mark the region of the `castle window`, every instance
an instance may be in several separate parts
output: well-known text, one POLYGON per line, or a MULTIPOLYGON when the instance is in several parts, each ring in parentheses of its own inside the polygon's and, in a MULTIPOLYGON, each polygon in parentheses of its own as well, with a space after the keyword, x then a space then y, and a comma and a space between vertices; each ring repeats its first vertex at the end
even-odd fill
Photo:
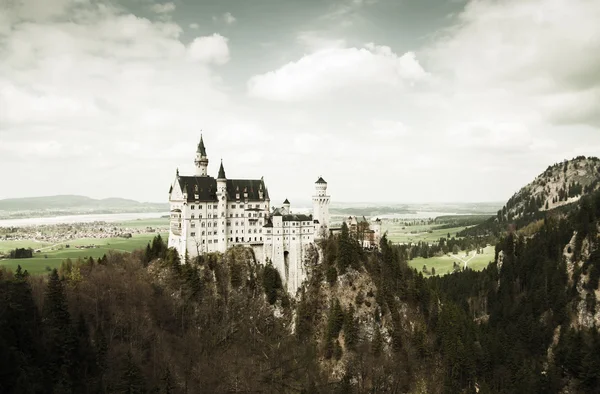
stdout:
POLYGON ((217 227, 217 222, 214 222, 213 226, 216 227, 217 227))
POLYGON ((201 209, 202 209, 202 205, 199 205, 198 208, 201 209))
POLYGON ((195 223, 191 223, 191 228, 195 228, 195 223))
POLYGON ((206 243, 205 240, 202 240, 202 244, 205 244, 206 243))
POLYGON ((208 227, 211 227, 211 222, 208 222, 208 227))
POLYGON ((194 214, 191 214, 191 219, 194 219, 195 218, 194 214))
POLYGON ((211 244, 212 242, 212 240, 208 240, 208 243, 211 244))
POLYGON ((237 218, 239 214, 237 212, 235 215, 236 219, 237 218))
POLYGON ((244 204, 242 204, 244 203, 240 204, 240 208, 244 208, 244 204))
POLYGON ((191 232, 191 236, 194 237, 195 236, 195 232, 191 232))
POLYGON ((218 209, 218 205, 214 205, 213 208, 214 209, 218 209))
POLYGON ((201 227, 205 227, 205 222, 201 222, 201 227))
POLYGON ((227 226, 230 226, 231 224, 231 222, 229 221, 227 221, 227 226))
POLYGON ((199 219, 202 219, 202 214, 199 214, 199 219))
POLYGON ((190 207, 193 211, 195 209, 195 205, 192 204, 190 207))
POLYGON ((235 203, 234 205, 233 203, 231 206, 232 209, 235 209, 236 207, 235 203))
POLYGON ((205 231, 202 231, 201 235, 204 236, 205 235, 205 231))

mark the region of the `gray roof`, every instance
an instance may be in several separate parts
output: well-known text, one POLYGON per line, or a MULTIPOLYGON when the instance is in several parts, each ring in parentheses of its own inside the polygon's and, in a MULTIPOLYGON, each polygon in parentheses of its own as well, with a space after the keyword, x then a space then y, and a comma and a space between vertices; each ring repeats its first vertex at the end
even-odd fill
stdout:
MULTIPOLYGON (((199 177, 195 176, 180 176, 178 179, 182 191, 188 195, 187 202, 200 201, 217 201, 216 191, 217 189, 215 178, 208 176, 199 177), (194 198, 197 193, 198 199, 194 198)), ((259 201, 269 200, 268 192, 263 180, 241 179, 227 179, 226 188, 228 201, 236 201, 236 195, 239 194, 240 200, 245 200, 244 193, 247 193, 248 200, 259 201), (264 192, 261 200, 259 192, 261 190, 264 192)))
POLYGON ((312 215, 298 214, 290 214, 286 215, 283 215, 282 221, 312 221, 312 215))
POLYGON ((325 184, 327 183, 322 177, 318 177, 320 178, 315 182, 318 184, 325 184))
POLYGON ((205 146, 204 144, 202 134, 201 137, 200 141, 198 145, 197 151, 202 155, 200 156, 207 156, 205 146))
POLYGON ((220 168, 218 174, 218 178, 216 179, 226 179, 225 171, 224 170, 223 163, 221 160, 220 168))

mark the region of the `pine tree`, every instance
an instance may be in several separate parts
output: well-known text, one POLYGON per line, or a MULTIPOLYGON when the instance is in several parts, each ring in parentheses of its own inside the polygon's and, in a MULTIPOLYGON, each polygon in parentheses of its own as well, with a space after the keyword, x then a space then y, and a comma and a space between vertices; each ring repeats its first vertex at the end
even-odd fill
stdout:
POLYGON ((140 369, 136 364, 133 359, 131 352, 128 352, 125 364, 121 375, 121 379, 118 385, 118 392, 124 394, 140 394, 146 392, 145 387, 145 381, 140 369))
POLYGON ((48 357, 46 370, 47 374, 47 380, 52 382, 63 390, 70 391, 72 384, 70 376, 70 372, 73 368, 73 354, 75 343, 63 282, 59 277, 57 270, 55 268, 49 276, 48 284, 46 290, 43 309, 43 322, 45 333, 44 338, 48 357))

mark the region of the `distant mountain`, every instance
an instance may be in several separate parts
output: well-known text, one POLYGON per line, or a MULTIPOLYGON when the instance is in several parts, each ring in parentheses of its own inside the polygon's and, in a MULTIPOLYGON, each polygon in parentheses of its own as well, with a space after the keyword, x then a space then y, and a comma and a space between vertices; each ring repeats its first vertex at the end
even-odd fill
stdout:
POLYGON ((5 199, 0 201, 0 211, 6 215, 14 217, 17 212, 26 213, 100 213, 123 212, 145 212, 168 211, 168 203, 157 203, 139 202, 134 200, 119 198, 93 199, 85 196, 73 195, 57 195, 51 196, 5 199))

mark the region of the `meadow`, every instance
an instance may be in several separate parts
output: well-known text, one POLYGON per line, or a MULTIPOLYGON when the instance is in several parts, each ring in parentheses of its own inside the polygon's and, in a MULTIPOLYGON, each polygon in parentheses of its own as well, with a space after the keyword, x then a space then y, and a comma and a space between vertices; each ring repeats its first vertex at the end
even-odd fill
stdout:
MULTIPOLYGON (((424 265, 426 265, 429 272, 431 272, 431 267, 435 268, 436 275, 444 275, 453 271, 453 263, 455 262, 463 266, 464 264, 462 260, 468 260, 467 266, 474 270, 483 270, 490 262, 494 260, 495 254, 495 250, 494 246, 487 246, 481 254, 475 254, 475 251, 470 251, 468 257, 463 250, 456 255, 450 254, 427 258, 420 257, 413 259, 408 262, 409 266, 414 268, 421 272, 424 265)), ((424 273, 425 277, 430 275, 424 273)))
POLYGON ((400 223, 390 222, 384 222, 382 230, 388 232, 388 239, 395 243, 415 243, 420 241, 431 242, 436 242, 442 237, 447 238, 449 233, 451 237, 456 237, 456 233, 461 231, 468 227, 464 226, 447 228, 439 228, 440 224, 422 225, 416 225, 406 226, 400 223))
MULTIPOLYGON (((0 250, 9 250, 18 247, 29 247, 36 249, 47 248, 42 249, 40 253, 34 253, 33 258, 23 259, 6 259, 0 260, 0 265, 14 271, 19 264, 31 274, 41 274, 49 272, 51 269, 60 267, 62 261, 68 258, 75 260, 79 258, 86 258, 93 257, 95 260, 112 251, 129 253, 137 249, 143 249, 156 235, 156 233, 147 233, 145 234, 134 234, 132 238, 84 238, 68 241, 55 245, 44 244, 31 241, 0 241, 0 250), (76 246, 87 246, 94 245, 98 247, 81 249, 76 246), (68 243, 69 248, 65 247, 68 243)), ((162 239, 167 239, 169 233, 161 233, 162 239)))

